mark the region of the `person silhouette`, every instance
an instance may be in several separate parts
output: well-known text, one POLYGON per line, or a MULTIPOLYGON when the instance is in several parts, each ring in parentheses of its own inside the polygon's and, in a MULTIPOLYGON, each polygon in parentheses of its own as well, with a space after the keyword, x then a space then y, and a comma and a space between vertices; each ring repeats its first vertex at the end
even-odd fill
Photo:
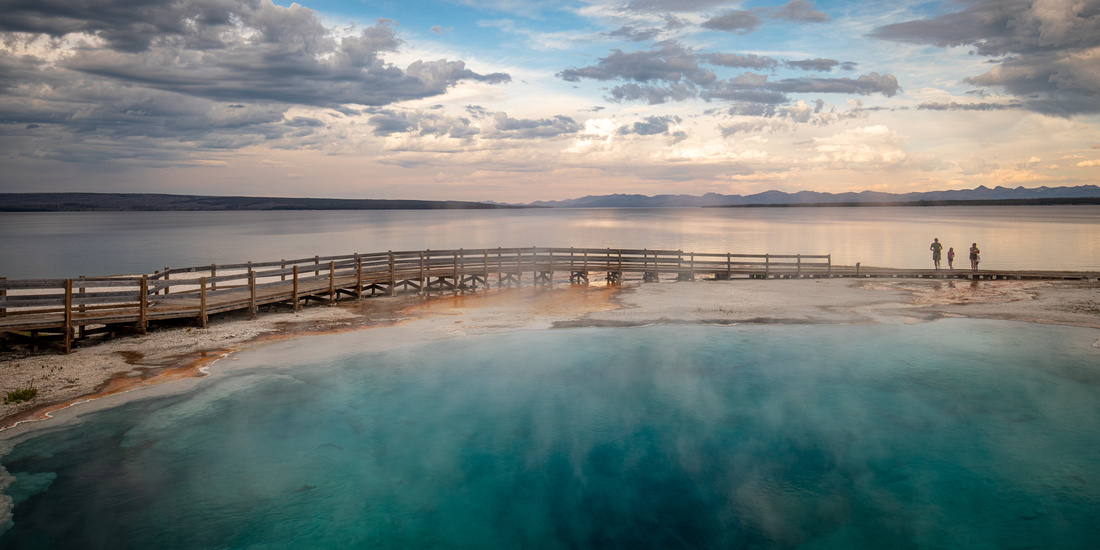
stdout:
POLYGON ((935 237, 933 242, 930 246, 930 250, 932 251, 932 257, 934 264, 935 269, 939 269, 941 260, 941 253, 943 246, 938 240, 939 239, 935 237))

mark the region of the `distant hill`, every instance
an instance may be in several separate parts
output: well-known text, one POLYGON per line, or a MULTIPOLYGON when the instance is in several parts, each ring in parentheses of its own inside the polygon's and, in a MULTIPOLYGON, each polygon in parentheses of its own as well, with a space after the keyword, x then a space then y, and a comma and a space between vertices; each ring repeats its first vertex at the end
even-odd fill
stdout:
POLYGON ((897 194, 871 191, 840 193, 805 191, 793 193, 770 191, 745 196, 708 193, 701 196, 685 195, 664 195, 650 196, 634 194, 618 194, 584 197, 559 201, 537 201, 528 204, 533 206, 579 208, 616 207, 679 207, 732 206, 873 206, 922 204, 933 205, 968 204, 1039 204, 1096 203, 1092 200, 1076 201, 1076 199, 1100 199, 1100 187, 1093 184, 1073 187, 1008 188, 999 186, 992 189, 980 186, 972 190, 951 190, 897 194))
POLYGON ((230 197, 157 194, 110 193, 0 193, 0 212, 73 212, 96 211, 220 211, 253 210, 413 210, 436 209, 485 209, 520 208, 524 206, 457 201, 347 199, 259 197, 234 196, 230 197))

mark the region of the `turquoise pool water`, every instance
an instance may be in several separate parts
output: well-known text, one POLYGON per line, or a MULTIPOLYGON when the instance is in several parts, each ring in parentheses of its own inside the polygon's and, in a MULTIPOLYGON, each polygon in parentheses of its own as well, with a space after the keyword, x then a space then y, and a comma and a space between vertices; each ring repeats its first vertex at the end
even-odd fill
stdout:
POLYGON ((1094 548, 1100 537, 1100 357, 1096 330, 989 321, 947 320, 918 325, 671 327, 526 331, 372 348, 381 330, 284 342, 250 353, 180 393, 136 399, 18 439, 0 462, 10 475, 11 520, 0 541, 7 548, 740 548, 1094 548))

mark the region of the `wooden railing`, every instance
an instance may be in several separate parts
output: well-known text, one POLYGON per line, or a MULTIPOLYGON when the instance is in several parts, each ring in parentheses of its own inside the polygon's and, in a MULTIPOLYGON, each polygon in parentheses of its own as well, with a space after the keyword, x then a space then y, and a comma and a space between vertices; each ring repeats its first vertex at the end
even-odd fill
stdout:
POLYGON ((492 286, 551 285, 558 280, 587 284, 591 273, 604 273, 607 283, 617 283, 632 275, 649 282, 672 276, 679 280, 692 280, 700 276, 721 279, 735 278, 831 277, 833 269, 829 255, 722 254, 642 249, 544 248, 513 248, 404 251, 199 266, 159 270, 151 275, 37 280, 0 280, 0 332, 61 333, 64 350, 69 351, 73 339, 98 332, 114 332, 124 326, 143 333, 149 321, 193 317, 204 327, 210 314, 243 309, 254 315, 261 304, 285 303, 298 310, 304 300, 335 302, 341 295, 362 298, 365 293, 395 295, 399 290, 423 292, 468 290, 492 286))
POLYGON ((514 248, 400 251, 163 269, 147 275, 34 280, 0 278, 0 346, 11 337, 35 336, 40 333, 59 335, 63 350, 70 351, 73 340, 94 333, 126 330, 144 332, 150 321, 191 318, 204 327, 210 314, 244 310, 255 317, 260 305, 285 304, 297 311, 305 301, 336 302, 341 296, 394 295, 400 291, 430 292, 459 292, 492 286, 551 285, 560 282, 587 284, 592 274, 603 274, 606 283, 614 285, 630 278, 651 281, 672 277, 678 280, 751 278, 755 279, 845 277, 965 278, 970 279, 1098 279, 1100 273, 1085 272, 898 269, 833 265, 830 255, 797 255, 698 253, 668 250, 592 248, 531 248, 514 248))

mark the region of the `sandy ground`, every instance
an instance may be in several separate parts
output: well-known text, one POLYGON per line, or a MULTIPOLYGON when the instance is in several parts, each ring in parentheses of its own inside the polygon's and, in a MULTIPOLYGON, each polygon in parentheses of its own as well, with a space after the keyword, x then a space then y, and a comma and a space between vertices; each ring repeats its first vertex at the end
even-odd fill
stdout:
POLYGON ((993 281, 957 282, 951 281, 816 279, 808 280, 742 280, 627 284, 620 288, 601 285, 573 287, 505 289, 431 298, 413 295, 382 297, 306 308, 301 312, 262 313, 256 321, 240 315, 214 318, 206 330, 185 326, 158 327, 145 334, 81 342, 69 356, 50 350, 36 353, 14 346, 0 353, 0 395, 21 388, 37 387, 37 396, 29 402, 0 404, 0 427, 44 417, 48 412, 86 400, 204 374, 206 367, 225 355, 272 340, 400 324, 410 325, 421 334, 440 338, 507 330, 600 326, 632 326, 653 324, 826 323, 919 323, 946 317, 963 317, 1014 320, 1100 328, 1100 284, 1083 282, 993 281))

